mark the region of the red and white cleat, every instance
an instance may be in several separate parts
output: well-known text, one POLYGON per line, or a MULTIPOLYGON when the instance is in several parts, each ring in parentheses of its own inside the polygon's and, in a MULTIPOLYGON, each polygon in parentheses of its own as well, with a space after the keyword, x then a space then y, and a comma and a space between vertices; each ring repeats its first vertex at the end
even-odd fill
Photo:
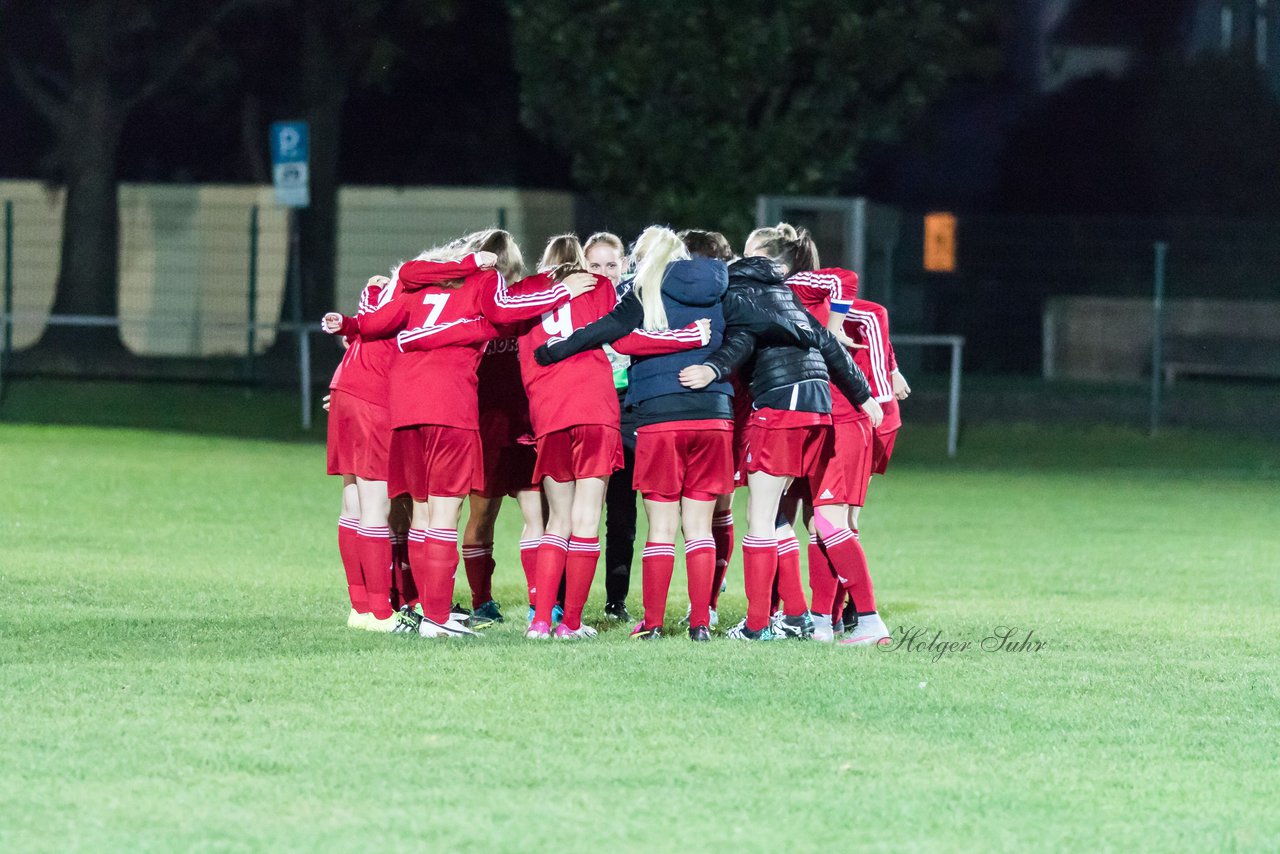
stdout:
POLYGON ((557 640, 568 640, 591 639, 596 638, 598 633, 595 629, 590 626, 583 624, 576 630, 569 629, 562 621, 556 628, 554 632, 554 638, 557 640))

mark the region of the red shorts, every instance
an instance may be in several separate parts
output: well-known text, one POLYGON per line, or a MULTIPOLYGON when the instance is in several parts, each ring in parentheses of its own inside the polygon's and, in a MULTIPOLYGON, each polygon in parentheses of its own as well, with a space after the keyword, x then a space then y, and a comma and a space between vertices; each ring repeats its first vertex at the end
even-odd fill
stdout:
POLYGON ((832 505, 852 505, 860 507, 864 505, 871 473, 874 432, 868 417, 851 421, 837 422, 834 426, 834 453, 821 479, 812 486, 813 506, 832 505))
POLYGON ((885 475, 893 451, 898 429, 896 427, 890 430, 875 432, 873 442, 873 452, 872 473, 885 475))
POLYGON ((500 444, 487 441, 482 437, 483 474, 480 486, 473 486, 473 492, 484 497, 497 498, 508 495, 513 496, 522 491, 540 489, 534 477, 537 455, 534 445, 516 442, 500 444))
POLYGON ((826 465, 833 453, 833 436, 830 424, 819 424, 797 427, 764 427, 753 420, 746 431, 746 469, 748 473, 761 472, 780 477, 807 477, 816 482, 820 481, 826 465))
POLYGON ((434 425, 420 425, 394 429, 391 437, 389 463, 388 494, 393 497, 407 493, 416 501, 425 501, 429 496, 452 497, 464 496, 482 482, 483 474, 479 435, 477 431, 434 425))
POLYGON ((365 480, 386 481, 388 477, 388 464, 391 433, 389 410, 345 392, 333 390, 331 394, 327 430, 327 470, 330 475, 354 475, 365 480))
POLYGON ((538 438, 534 479, 540 483, 546 477, 561 483, 597 477, 606 477, 625 466, 620 428, 604 425, 579 425, 566 429, 552 432, 538 438))
POLYGON ((684 498, 707 501, 732 493, 734 487, 733 426, 729 420, 705 420, 672 422, 643 426, 638 429, 633 482, 634 489, 642 493, 646 500, 671 502, 684 498))

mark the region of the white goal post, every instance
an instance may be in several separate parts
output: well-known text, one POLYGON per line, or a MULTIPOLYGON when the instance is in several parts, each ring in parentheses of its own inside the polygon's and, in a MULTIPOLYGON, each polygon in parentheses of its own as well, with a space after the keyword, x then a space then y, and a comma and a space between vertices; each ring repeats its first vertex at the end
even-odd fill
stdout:
MULTIPOLYGON (((899 210, 870 202, 862 197, 780 196, 761 195, 757 197, 756 214, 757 228, 785 221, 808 228, 819 245, 823 257, 858 273, 861 283, 874 285, 876 292, 886 295, 880 300, 887 303, 892 293, 892 265, 887 263, 882 277, 885 281, 869 282, 867 250, 869 240, 891 260, 904 214, 899 210)), ((948 457, 956 457, 958 444, 964 337, 957 335, 894 334, 890 335, 894 346, 945 346, 951 349, 949 377, 947 447, 948 457)))

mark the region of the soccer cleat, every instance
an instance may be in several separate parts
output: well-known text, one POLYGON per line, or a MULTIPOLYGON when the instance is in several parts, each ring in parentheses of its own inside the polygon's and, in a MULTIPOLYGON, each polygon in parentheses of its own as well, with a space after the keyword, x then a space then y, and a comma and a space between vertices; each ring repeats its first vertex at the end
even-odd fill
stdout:
POLYGON ((631 622, 631 616, 626 607, 625 601, 613 601, 606 603, 603 610, 604 616, 608 619, 620 622, 631 622))
POLYGON ((369 631, 384 633, 391 633, 395 632, 400 623, 398 614, 394 613, 387 618, 383 619, 378 619, 372 614, 367 614, 363 628, 369 631))
POLYGON ((835 619, 832 624, 832 631, 833 635, 839 635, 844 633, 845 627, 842 617, 835 619))
POLYGON ((550 625, 545 621, 537 621, 530 624, 525 634, 526 639, 544 640, 551 638, 551 632, 550 625))
POLYGON ((421 612, 406 604, 401 607, 394 616, 397 622, 396 626, 391 629, 391 633, 404 634, 418 634, 419 628, 422 618, 421 612))
POLYGON ((647 627, 643 621, 635 626, 630 634, 630 639, 635 640, 656 640, 662 637, 662 626, 647 627))
POLYGON ((531 603, 528 607, 528 610, 526 620, 527 623, 532 623, 536 612, 534 607, 531 603))
POLYGON ((704 626, 697 626, 689 628, 689 639, 696 642, 709 642, 711 638, 709 627, 704 626))
POLYGON ((813 636, 814 626, 810 613, 806 611, 803 615, 791 616, 784 615, 775 617, 772 623, 773 633, 779 637, 799 639, 804 640, 813 636))
POLYGON ((834 642, 835 637, 830 616, 813 614, 812 619, 813 626, 811 638, 815 641, 830 643, 834 642))
POLYGON ((563 617, 564 607, 558 603, 553 607, 551 624, 559 624, 563 617))
POLYGON ((472 612, 457 603, 453 603, 450 612, 450 620, 465 624, 472 618, 472 612))
POLYGON ((366 613, 364 614, 357 612, 353 607, 350 611, 346 625, 349 629, 364 629, 367 619, 373 615, 366 613))
POLYGON ((890 635, 883 621, 876 612, 868 615, 859 617, 856 625, 848 636, 841 641, 841 645, 860 646, 866 646, 891 643, 890 635))
MULTIPOLYGON (((718 611, 714 608, 709 608, 709 624, 712 628, 718 624, 718 611)), ((688 627, 691 614, 691 606, 687 606, 686 613, 680 621, 680 625, 688 627)))
POLYGON ((560 623, 554 631, 553 636, 557 640, 574 640, 591 639, 596 638, 598 634, 596 630, 588 625, 582 624, 578 630, 571 630, 564 623, 560 623))
POLYGON ((777 639, 769 624, 758 630, 753 631, 747 627, 747 623, 744 618, 742 621, 727 632, 726 636, 733 639, 741 640, 764 641, 771 641, 777 639))
POLYGON ((488 600, 473 611, 468 624, 475 629, 487 628, 497 623, 504 622, 504 618, 499 609, 499 604, 493 600, 488 600))
POLYGON ((452 616, 443 623, 438 623, 424 616, 418 628, 420 637, 429 638, 472 637, 478 637, 477 633, 473 631, 452 616))

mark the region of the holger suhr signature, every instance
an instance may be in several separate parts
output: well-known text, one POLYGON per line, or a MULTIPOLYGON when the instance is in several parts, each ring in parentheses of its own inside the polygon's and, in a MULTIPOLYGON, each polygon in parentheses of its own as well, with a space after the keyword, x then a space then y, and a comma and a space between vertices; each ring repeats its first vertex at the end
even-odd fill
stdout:
POLYGON ((979 641, 945 638, 941 629, 911 626, 899 626, 892 634, 891 642, 880 645, 879 650, 928 654, 933 662, 939 661, 946 655, 973 651, 1019 653, 1038 653, 1046 647, 1048 642, 1035 637, 1036 631, 1015 626, 999 626, 979 641))

